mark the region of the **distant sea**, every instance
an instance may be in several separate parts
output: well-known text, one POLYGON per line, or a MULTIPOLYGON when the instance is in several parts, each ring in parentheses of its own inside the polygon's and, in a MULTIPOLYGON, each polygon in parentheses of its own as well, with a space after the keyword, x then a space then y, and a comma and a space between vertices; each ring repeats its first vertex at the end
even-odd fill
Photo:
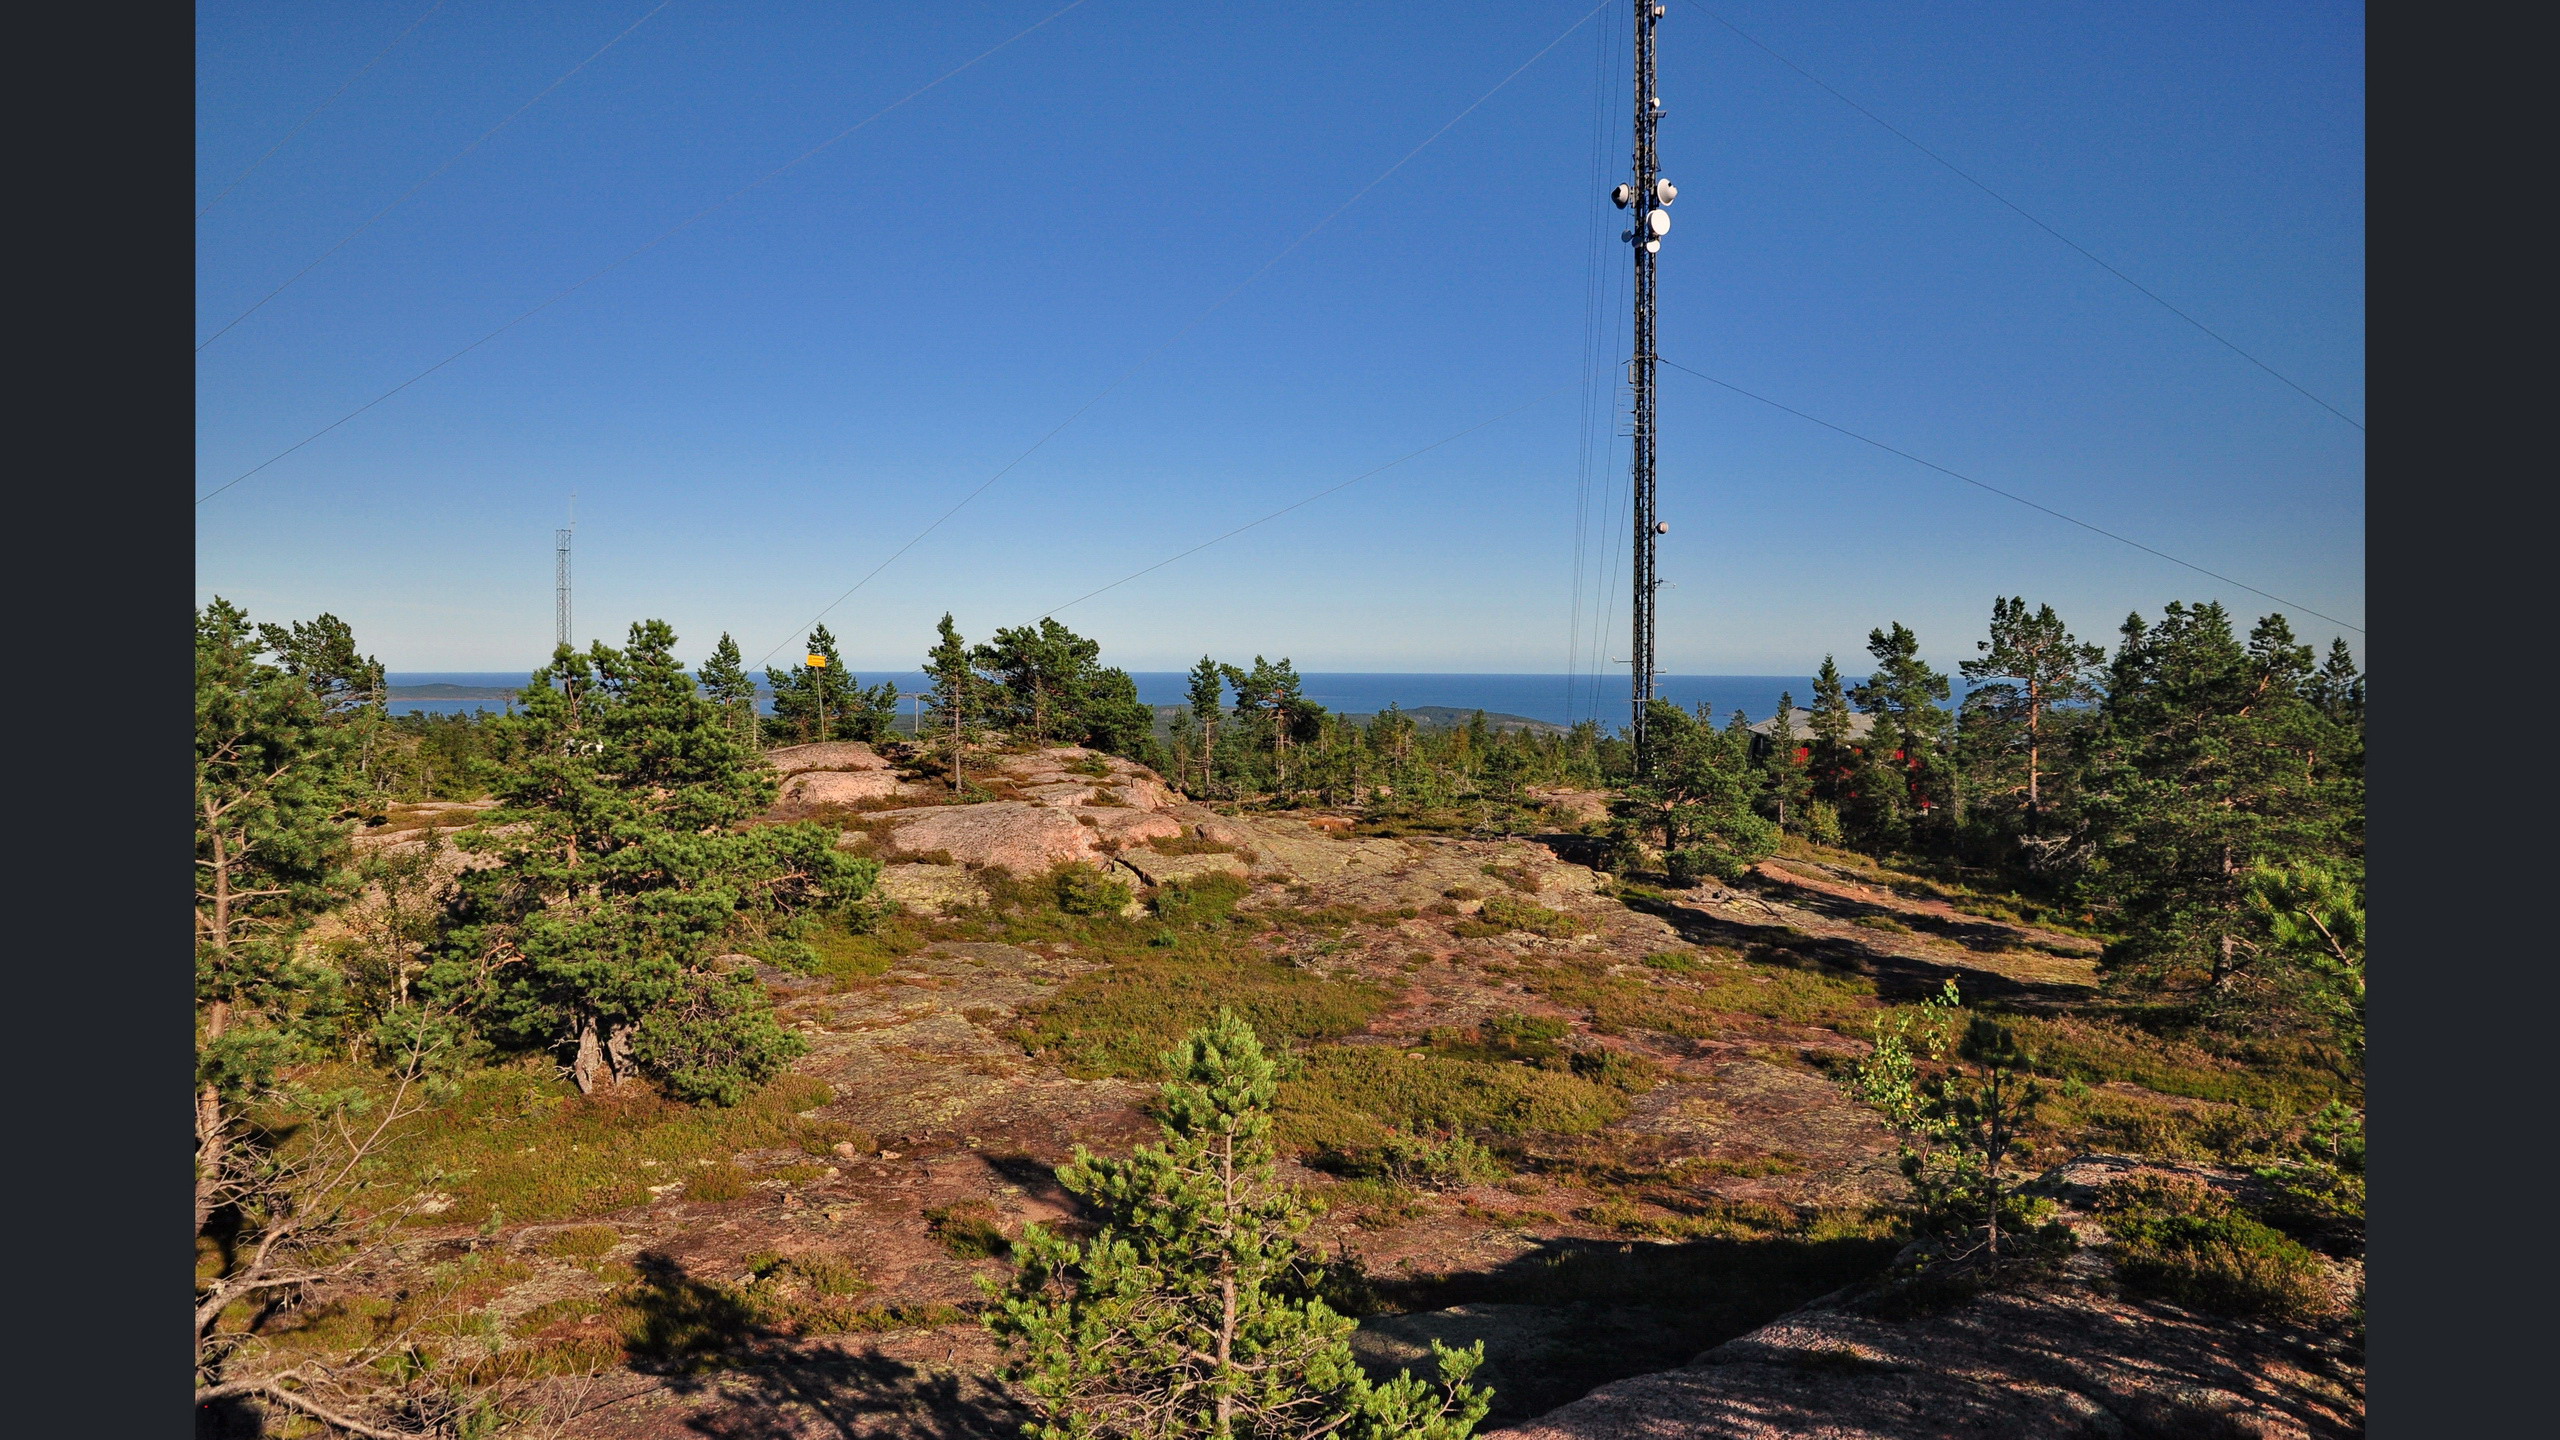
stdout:
MULTIPOLYGON (((1630 714, 1624 675, 1591 679, 1550 674, 1352 673, 1312 671, 1303 675, 1305 697, 1336 712, 1369 714, 1396 705, 1409 710, 1431 705, 1517 716, 1563 725, 1594 717, 1608 730, 1625 724, 1630 714)), ((502 694, 526 683, 522 672, 392 672, 386 677, 395 694, 389 706, 396 713, 468 713, 476 709, 504 711, 502 694), (400 697, 398 690, 426 686, 453 686, 472 693, 467 698, 400 697)), ((1657 678, 1658 695, 1689 708, 1706 701, 1719 721, 1738 708, 1755 721, 1772 716, 1781 692, 1791 692, 1800 707, 1811 703, 1811 677, 1670 675, 1657 678)), ((1157 705, 1186 704, 1188 679, 1182 672, 1132 672, 1142 701, 1157 705)), ((922 691, 931 683, 922 672, 855 672, 858 682, 867 686, 893 679, 903 693, 922 691)))

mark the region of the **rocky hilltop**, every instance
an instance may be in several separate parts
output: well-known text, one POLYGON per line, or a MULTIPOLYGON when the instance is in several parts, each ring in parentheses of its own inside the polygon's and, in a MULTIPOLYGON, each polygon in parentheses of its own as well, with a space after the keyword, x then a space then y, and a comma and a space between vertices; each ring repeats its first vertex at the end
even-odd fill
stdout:
MULTIPOLYGON (((1188 801, 1144 766, 1068 746, 973 758, 968 804, 938 775, 861 743, 773 751, 783 782, 771 819, 825 821, 877 860, 894 916, 877 963, 815 975, 759 966, 807 1053, 794 1065, 812 1103, 786 1121, 832 1145, 769 1143, 633 1175, 621 1199, 529 1224, 493 1212, 419 1230, 417 1266, 490 1265, 492 1322, 530 1353, 628 1356, 596 1373, 566 1434, 594 1437, 1008 1435, 1020 1419, 992 1378, 999 1357, 967 1311, 1023 1223, 1078 1224, 1051 1171, 1079 1144, 1111 1152, 1152 1136, 1148 1083, 1112 1061, 1108 1019, 1211 982, 1146 949, 1151 903, 1215 881, 1250 960, 1224 960, 1223 982, 1345 1018, 1309 1031, 1289 1174, 1328 1204, 1315 1236, 1353 1275, 1363 1362, 1386 1371, 1419 1360, 1432 1339, 1487 1342, 1496 1424, 1524 1437, 2091 1435, 2322 1436, 2354 1433, 2361 1372, 2326 1333, 2206 1319, 2115 1295, 2095 1247, 2041 1277, 1896 1318, 1869 1283, 1903 1248, 1890 1135, 1836 1083, 1878 1001, 1917 997, 1950 977, 2025 1014, 2063 1015, 2093 992, 2093 942, 1970 911, 1832 855, 1768 861, 1741 883, 1661 893, 1617 884, 1585 864, 1599 795, 1545 795, 1554 830, 1534 835, 1364 836, 1349 815, 1228 813, 1188 801), (1342 1146, 1428 1082, 1499 1142, 1496 1172, 1397 1178, 1345 1167, 1342 1146), (1115 885, 1122 914, 1069 926, 1021 919, 1023 887, 1063 866, 1115 885), (842 1302, 773 1300, 826 1275, 842 1302)), ((458 807, 395 817, 366 847, 388 854, 481 814, 458 807)), ((2085 1196, 2110 1162, 2085 1160, 2053 1181, 2071 1222, 2102 1248, 2085 1196)), ((2132 1113, 2189 1115, 2199 1104, 2114 1081, 2098 1099, 2132 1113)))

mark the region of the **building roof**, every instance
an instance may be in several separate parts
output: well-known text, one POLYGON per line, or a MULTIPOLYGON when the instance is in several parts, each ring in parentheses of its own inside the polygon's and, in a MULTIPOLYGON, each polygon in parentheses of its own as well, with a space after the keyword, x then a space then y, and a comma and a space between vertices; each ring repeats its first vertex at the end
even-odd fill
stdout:
MULTIPOLYGON (((1799 707, 1789 711, 1789 719, 1793 732, 1800 742, 1808 740, 1811 734, 1812 712, 1799 707)), ((1875 717, 1863 713, 1851 712, 1848 717, 1850 739, 1863 739, 1872 729, 1875 717)), ((1766 737, 1773 734, 1776 724, 1776 716, 1747 726, 1752 733, 1766 737)))

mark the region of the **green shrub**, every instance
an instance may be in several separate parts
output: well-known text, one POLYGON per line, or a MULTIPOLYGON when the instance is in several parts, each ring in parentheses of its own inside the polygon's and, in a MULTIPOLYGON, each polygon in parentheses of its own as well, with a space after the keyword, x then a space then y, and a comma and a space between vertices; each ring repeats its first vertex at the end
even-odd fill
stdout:
POLYGON ((1209 872, 1185 879, 1170 881, 1156 889, 1149 903, 1158 918, 1169 924, 1204 929, 1216 928, 1228 922, 1236 903, 1251 889, 1243 878, 1224 872, 1209 872))
POLYGON ((1004 1259, 1011 1255, 1012 1242, 996 1225, 992 1206, 981 1200, 964 1200, 924 1211, 929 1231, 948 1252, 964 1260, 987 1258, 1004 1259))
POLYGON ((1278 1136, 1300 1150, 1326 1148, 1349 1152, 1383 1143, 1392 1127, 1510 1134, 1591 1132, 1623 1117, 1629 1107, 1623 1093, 1567 1073, 1428 1054, 1415 1058, 1402 1051, 1372 1046, 1318 1049, 1307 1057, 1302 1073, 1280 1087, 1278 1136))
POLYGON ((1662 1065, 1646 1057, 1621 1050, 1593 1047, 1573 1051, 1569 1057, 1569 1067, 1572 1073, 1587 1080, 1632 1094, 1644 1093, 1661 1083, 1664 1073, 1662 1065))
POLYGON ((685 1182, 684 1197, 689 1200, 708 1203, 718 1203, 739 1199, 748 1194, 751 1188, 747 1175, 733 1164, 723 1163, 704 1168, 685 1182))
POLYGON ((2361 1255, 2365 1230, 2365 1177, 2321 1164, 2271 1166, 2255 1172, 2269 1186, 2269 1198, 2261 1208, 2261 1217, 2276 1228, 2311 1247, 2337 1257, 2361 1255))
POLYGON ((1569 914, 1506 895, 1494 895, 1483 902, 1480 912, 1483 921, 1510 930, 1522 931, 1548 938, 1570 939, 1585 928, 1577 918, 1569 914))
MULTIPOLYGON (((839 1124, 799 1115, 829 1102, 829 1087, 806 1075, 786 1074, 736 1108, 723 1110, 680 1104, 636 1082, 582 1097, 545 1063, 486 1070, 470 1076, 395 1134, 381 1157, 382 1175, 403 1195, 433 1188, 453 1195, 455 1207, 419 1221, 436 1225, 477 1224, 500 1212, 508 1222, 535 1223, 603 1216, 649 1201, 649 1187, 692 1177, 696 1159, 722 1159, 745 1149, 793 1146, 819 1154, 855 1132, 839 1124)), ((335 1072, 318 1072, 314 1083, 348 1083, 335 1072)), ((360 1083, 379 1083, 377 1077, 347 1075, 360 1083)))
POLYGON ((1455 1189, 1499 1180, 1509 1172, 1489 1149, 1464 1135, 1452 1132, 1422 1133, 1391 1127, 1378 1145, 1351 1157, 1348 1167, 1354 1174, 1383 1180, 1397 1186, 1433 1190, 1455 1189))
POLYGON ((1856 917, 1850 922, 1854 925, 1891 934, 1913 934, 1909 926, 1889 916, 1878 914, 1864 914, 1856 917))
POLYGON ((1209 1020, 1221 1006, 1233 1009, 1266 1038, 1305 1043, 1357 1032, 1389 1002, 1384 992, 1363 982, 1327 979, 1249 954, 1146 951, 1123 957, 1109 969, 1078 976, 1025 1010, 1013 1035, 1032 1054, 1049 1056, 1078 1078, 1159 1078, 1159 1058, 1187 1033, 1209 1020))
POLYGON ((1051 884, 1056 905, 1062 913, 1091 918, 1118 914, 1130 904, 1133 895, 1128 886, 1082 865, 1063 864, 1053 872, 1051 884))
POLYGON ((2128 1289, 2189 1308, 2223 1314, 2307 1320, 2336 1310, 2317 1259, 2299 1243, 2248 1215, 2225 1196, 2198 1181, 2144 1174, 2110 1185, 2098 1204, 2113 1238, 2116 1272, 2128 1289))
POLYGON ((1642 963, 1651 968, 1675 974, 1695 974, 1704 968, 1693 953, 1682 951, 1654 952, 1643 957, 1642 963))
POLYGON ((538 1247, 542 1253, 559 1258, 592 1260, 603 1256, 621 1243, 621 1234, 615 1227, 606 1225, 572 1227, 543 1236, 538 1247))

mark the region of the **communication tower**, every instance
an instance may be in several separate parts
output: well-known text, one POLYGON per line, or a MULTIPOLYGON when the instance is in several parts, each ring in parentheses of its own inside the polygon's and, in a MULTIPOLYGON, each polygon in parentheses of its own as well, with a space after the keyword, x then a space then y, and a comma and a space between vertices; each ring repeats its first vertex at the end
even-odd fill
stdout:
POLYGON ((1633 223, 1621 238, 1631 245, 1635 268, 1633 353, 1627 366, 1632 398, 1632 459, 1633 517, 1631 695, 1633 737, 1639 765, 1648 763, 1645 705, 1654 696, 1657 578, 1655 545, 1668 526, 1658 519, 1656 500, 1656 260, 1672 220, 1667 211, 1677 189, 1660 175, 1656 147, 1657 127, 1663 111, 1656 80, 1656 26, 1666 7, 1655 0, 1634 0, 1634 105, 1632 179, 1612 192, 1613 203, 1629 212, 1633 223))

